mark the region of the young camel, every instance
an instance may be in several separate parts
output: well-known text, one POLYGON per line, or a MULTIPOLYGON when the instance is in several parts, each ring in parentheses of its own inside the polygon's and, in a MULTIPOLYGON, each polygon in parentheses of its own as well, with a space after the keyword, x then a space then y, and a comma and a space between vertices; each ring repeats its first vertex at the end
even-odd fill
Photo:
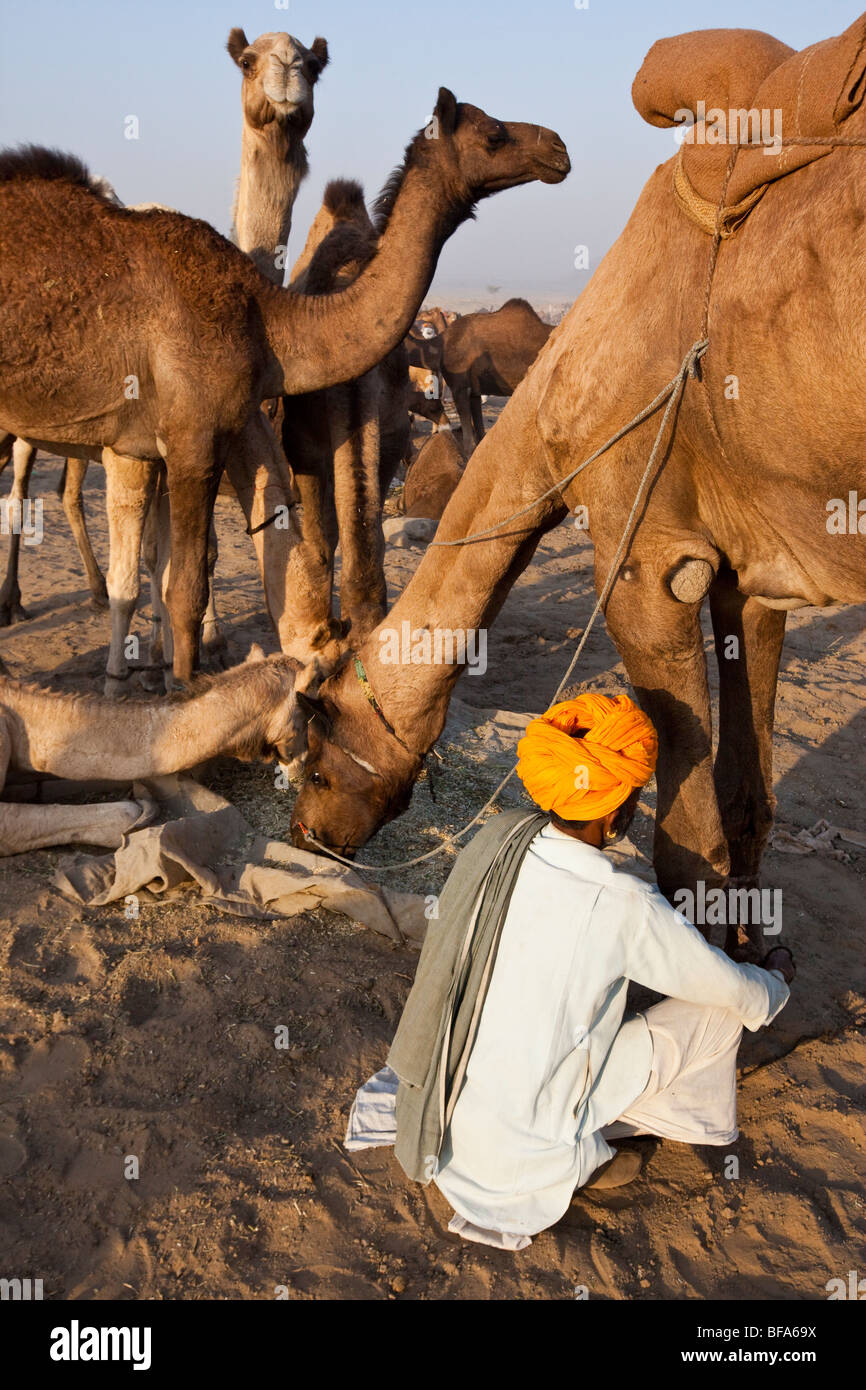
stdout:
POLYGON ((462 426, 464 450, 471 451, 473 439, 476 446, 484 436, 482 395, 510 396, 523 378, 552 332, 552 328, 541 320, 526 300, 512 297, 497 311, 462 315, 442 333, 442 373, 451 391, 462 426))
MULTIPOLYGON (((866 143, 866 16, 840 37, 797 53, 765 35, 740 30, 721 34, 732 59, 728 76, 711 47, 720 31, 663 41, 651 53, 674 86, 660 102, 640 79, 634 96, 665 125, 683 108, 783 110, 784 126, 827 143, 791 147, 777 163, 761 149, 739 151, 727 189, 731 208, 762 189, 735 233, 723 240, 711 287, 708 350, 684 388, 675 426, 628 551, 613 565, 661 418, 658 411, 563 488, 482 542, 430 550, 387 620, 388 629, 475 630, 489 626, 544 533, 579 506, 588 508, 598 590, 613 581, 604 616, 634 687, 660 733, 654 867, 663 892, 704 884, 755 885, 773 815, 772 738, 775 692, 787 608, 866 601, 866 523, 840 525, 841 499, 866 495, 861 351, 852 345, 866 343, 866 305, 860 268, 866 256, 866 151, 832 146, 833 138, 866 143), (716 759, 700 608, 707 594, 714 627, 721 684, 716 759)), ((703 228, 675 195, 675 159, 660 166, 648 181, 626 228, 473 456, 440 524, 436 540, 448 541, 496 526, 568 475, 654 398, 700 338, 712 235, 731 148, 695 141, 691 182, 702 176, 711 218, 703 228)), ((404 810, 424 756, 440 734, 459 667, 430 663, 406 667, 380 662, 382 627, 359 650, 387 727, 368 701, 351 665, 323 685, 312 718, 305 781, 292 818, 296 843, 305 843, 304 825, 323 843, 357 850, 381 824, 404 810)), ((562 670, 550 671, 551 696, 562 670)))
POLYGON ((559 183, 570 169, 565 147, 554 133, 535 126, 499 122, 442 89, 437 104, 438 140, 416 137, 409 149, 391 216, 374 260, 347 290, 319 298, 280 290, 260 275, 247 257, 205 224, 172 212, 119 210, 92 189, 85 167, 73 157, 37 149, 6 153, 0 161, 0 427, 52 452, 104 458, 110 495, 126 493, 140 532, 159 461, 165 459, 171 504, 171 570, 166 595, 174 641, 174 676, 183 683, 192 677, 207 594, 207 542, 215 492, 223 468, 227 468, 253 533, 268 600, 284 648, 309 648, 308 634, 286 630, 288 591, 297 585, 292 617, 303 610, 305 577, 291 563, 294 535, 269 523, 286 494, 271 481, 284 469, 274 437, 259 407, 262 401, 282 394, 314 391, 363 375, 403 339, 432 276, 441 246, 482 197, 535 179, 559 183), (46 260, 73 267, 69 275, 44 280, 46 260), (142 481, 140 461, 152 463, 152 478, 142 481), (138 385, 133 399, 123 391, 132 376, 138 385))
MULTIPOLYGON (((244 664, 214 678, 200 678, 185 697, 153 702, 120 702, 90 695, 58 694, 0 676, 0 792, 11 770, 54 775, 68 781, 106 780, 126 783, 192 768, 218 755, 290 763, 296 752, 301 729, 294 691, 300 665, 284 654, 266 658, 256 646, 244 664)), ((93 805, 0 803, 0 856, 11 855, 58 844, 87 843, 116 848, 135 823, 142 824, 142 806, 133 799, 93 805)))

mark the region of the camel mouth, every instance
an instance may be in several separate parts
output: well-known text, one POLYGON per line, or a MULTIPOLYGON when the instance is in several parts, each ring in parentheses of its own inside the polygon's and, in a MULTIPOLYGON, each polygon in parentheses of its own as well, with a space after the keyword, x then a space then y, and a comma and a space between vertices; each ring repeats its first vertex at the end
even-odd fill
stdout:
POLYGON ((540 182, 550 184, 555 184, 563 181, 571 171, 571 164, 569 156, 565 152, 541 163, 543 172, 538 175, 540 182))

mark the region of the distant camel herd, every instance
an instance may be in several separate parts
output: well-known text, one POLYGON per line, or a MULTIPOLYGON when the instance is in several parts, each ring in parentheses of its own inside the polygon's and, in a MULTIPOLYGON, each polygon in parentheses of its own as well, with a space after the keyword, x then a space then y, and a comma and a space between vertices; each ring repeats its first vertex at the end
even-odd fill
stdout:
MULTIPOLYGON (((571 168, 563 140, 545 127, 498 120, 440 88, 430 126, 417 134, 369 213, 354 181, 331 182, 285 289, 283 263, 318 80, 328 61, 327 43, 231 30, 227 49, 242 73, 243 139, 233 246, 205 223, 160 207, 126 208, 75 157, 33 147, 0 154, 0 460, 15 459, 12 499, 23 498, 37 448, 65 457, 64 501, 97 603, 105 600, 79 502, 87 461, 104 464, 110 549, 106 588, 112 618, 106 692, 128 688, 125 639, 138 596, 141 559, 150 577, 157 655, 171 684, 187 686, 199 665, 201 641, 215 642, 213 505, 223 474, 230 480, 254 543, 267 606, 282 653, 290 738, 258 740, 284 758, 306 758, 292 836, 351 853, 406 806, 425 757, 441 732, 458 667, 379 664, 382 623, 470 631, 489 626, 544 533, 579 506, 587 515, 608 630, 660 738, 655 868, 666 893, 695 883, 756 882, 773 812, 771 727, 787 609, 866 600, 866 526, 829 535, 827 499, 866 494, 866 454, 860 366, 866 319, 859 269, 866 250, 866 15, 839 36, 799 52, 755 30, 707 30, 657 42, 633 82, 633 103, 651 125, 674 128, 688 111, 700 113, 679 150, 650 176, 625 229, 561 324, 552 330, 522 298, 484 315, 421 310, 443 245, 483 198, 532 181, 558 185, 571 168), (390 614, 384 582, 383 498, 406 461, 405 512, 442 518, 436 541, 471 543, 431 547, 390 614), (659 423, 658 412, 620 439, 619 430, 655 399, 699 340, 704 344, 684 387, 626 554, 618 554, 659 423), (787 139, 770 149, 731 146, 708 136, 708 112, 776 111, 787 139), (737 659, 722 659, 716 746, 700 612, 708 601, 719 654, 736 638, 737 659), (410 460, 410 411, 430 420, 433 435, 410 460), (484 433, 483 396, 511 397, 494 427, 484 433), (617 441, 577 477, 574 469, 614 436, 617 441), (336 545, 342 558, 339 600, 333 590, 336 545)), ((13 765, 61 714, 63 697, 23 702, 8 689, 0 695, 9 765, 13 765)), ((19 617, 18 537, 11 536, 0 622, 19 617)))

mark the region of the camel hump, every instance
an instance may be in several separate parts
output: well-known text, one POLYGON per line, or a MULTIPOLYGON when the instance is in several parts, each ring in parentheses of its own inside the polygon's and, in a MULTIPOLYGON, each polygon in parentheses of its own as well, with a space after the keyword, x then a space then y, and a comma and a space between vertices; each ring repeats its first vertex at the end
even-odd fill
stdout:
POLYGON ((0 182, 32 180, 63 181, 86 188, 104 201, 109 201, 106 191, 107 181, 92 176, 83 161, 75 155, 57 150, 32 144, 23 144, 14 149, 10 148, 0 151, 0 182))
POLYGON ((323 197, 323 204, 336 221, 348 221, 357 219, 362 212, 366 218, 366 211, 363 188, 358 181, 350 179, 334 179, 326 185, 323 197))
POLYGON ((795 50, 769 34, 747 29, 712 29, 692 32, 660 40, 653 44, 635 78, 632 88, 632 100, 639 114, 651 125, 666 127, 684 123, 682 112, 696 113, 700 102, 707 108, 731 109, 749 105, 758 89, 771 72, 793 55, 795 50))
POLYGON ((533 307, 525 298, 519 297, 511 297, 501 307, 500 312, 511 309, 514 310, 527 311, 535 317, 539 317, 533 307))

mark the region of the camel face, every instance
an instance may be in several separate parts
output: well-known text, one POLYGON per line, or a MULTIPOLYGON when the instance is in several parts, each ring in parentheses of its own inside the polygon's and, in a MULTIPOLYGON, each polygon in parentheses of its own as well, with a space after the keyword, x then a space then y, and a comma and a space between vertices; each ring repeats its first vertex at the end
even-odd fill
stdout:
POLYGON ((474 199, 485 197, 502 190, 536 180, 546 183, 559 183, 568 175, 571 165, 565 145, 555 132, 543 127, 517 122, 504 122, 467 103, 457 104, 452 94, 441 88, 435 115, 439 128, 433 127, 437 139, 442 133, 453 138, 453 146, 462 172, 474 199))
POLYGON ((400 816, 410 804, 414 779, 422 762, 407 752, 378 724, 372 735, 368 723, 369 711, 351 674, 344 672, 325 683, 321 699, 298 695, 298 705, 306 722, 307 746, 303 783, 291 815, 291 840, 299 848, 310 848, 304 832, 308 831, 322 844, 352 858, 380 826, 400 816), (329 688, 334 695, 339 694, 339 706, 327 692, 329 688))
POLYGON ((233 29, 226 47, 243 74, 242 99, 245 119, 254 127, 261 128, 274 121, 291 122, 304 135, 309 128, 314 114, 313 88, 328 59, 327 42, 321 38, 316 38, 310 50, 288 33, 269 33, 262 35, 250 44, 242 30, 233 29))

